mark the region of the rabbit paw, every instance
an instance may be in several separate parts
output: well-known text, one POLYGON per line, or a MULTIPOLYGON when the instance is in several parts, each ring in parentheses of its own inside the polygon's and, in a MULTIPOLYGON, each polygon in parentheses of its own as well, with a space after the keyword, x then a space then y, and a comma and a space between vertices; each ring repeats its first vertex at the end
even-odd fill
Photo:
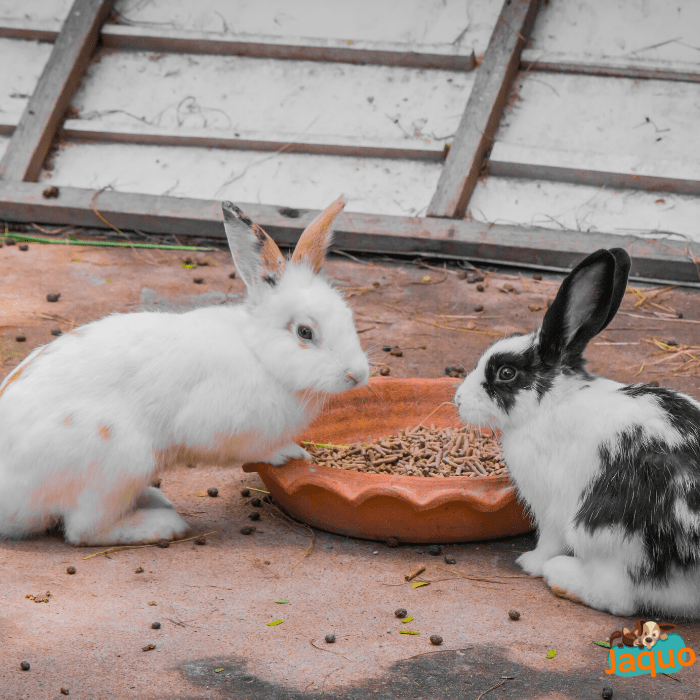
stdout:
POLYGON ((267 462, 275 466, 280 466, 286 463, 287 459, 302 459, 306 461, 312 461, 311 455, 303 448, 295 443, 290 443, 277 451, 267 462))
POLYGON ((66 530, 66 540, 71 543, 92 546, 96 545, 109 546, 128 544, 146 544, 165 539, 169 540, 182 538, 189 530, 189 525, 180 515, 170 508, 160 507, 158 508, 140 509, 128 514, 112 526, 91 534, 83 533, 81 537, 71 536, 69 529, 66 530))
POLYGON ((571 556, 556 556, 546 562, 543 567, 543 575, 553 594, 558 597, 564 598, 584 605, 584 601, 578 593, 582 591, 585 586, 585 578, 583 568, 580 560, 571 556))
POLYGON ((173 509, 174 507, 173 503, 157 488, 153 487, 147 487, 137 498, 134 505, 135 509, 145 509, 164 508, 173 509))
POLYGON ((534 576, 543 576, 543 568, 545 564, 550 557, 549 553, 539 548, 524 553, 516 559, 516 563, 526 572, 534 576))

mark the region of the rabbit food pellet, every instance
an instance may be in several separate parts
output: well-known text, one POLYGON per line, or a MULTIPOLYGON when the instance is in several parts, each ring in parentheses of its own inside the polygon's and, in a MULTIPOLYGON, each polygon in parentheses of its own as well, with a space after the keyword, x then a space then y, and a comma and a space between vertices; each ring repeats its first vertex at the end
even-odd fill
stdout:
POLYGON ((333 634, 329 634, 325 636, 325 639, 326 643, 335 643, 336 639, 335 635, 333 634))
POLYGON ((419 426, 419 428, 402 430, 399 434, 365 443, 355 443, 351 445, 329 445, 317 443, 303 443, 316 464, 345 470, 414 476, 448 477, 452 476, 481 477, 507 475, 507 469, 501 453, 500 445, 496 437, 465 428, 440 428, 419 426))
POLYGON ((25 671, 26 671, 30 670, 30 666, 29 662, 23 661, 22 661, 20 665, 20 668, 25 671))
POLYGON ((406 609, 404 608, 398 608, 394 613, 396 617, 402 619, 407 617, 408 613, 406 609))
POLYGON ((431 644, 436 645, 441 645, 443 642, 443 638, 439 635, 434 634, 429 637, 431 644))

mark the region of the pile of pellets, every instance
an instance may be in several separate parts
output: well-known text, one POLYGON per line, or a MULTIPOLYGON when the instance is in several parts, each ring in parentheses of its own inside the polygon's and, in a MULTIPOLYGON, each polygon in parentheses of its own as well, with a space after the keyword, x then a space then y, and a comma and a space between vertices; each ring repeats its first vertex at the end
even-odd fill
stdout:
POLYGON ((306 450, 312 455, 314 463, 328 467, 359 472, 431 477, 481 477, 507 475, 507 468, 502 456, 498 438, 489 434, 482 434, 470 427, 456 428, 436 428, 432 425, 428 427, 420 426, 414 429, 403 429, 398 435, 350 445, 339 445, 315 443, 302 443, 306 450))

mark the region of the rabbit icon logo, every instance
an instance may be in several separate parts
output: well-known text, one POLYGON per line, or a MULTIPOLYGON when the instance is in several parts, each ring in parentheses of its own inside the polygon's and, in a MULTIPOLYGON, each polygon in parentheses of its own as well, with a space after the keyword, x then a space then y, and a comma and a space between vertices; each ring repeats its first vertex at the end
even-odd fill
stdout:
POLYGON ((623 627, 622 631, 614 631, 610 636, 610 668, 606 670, 606 674, 613 674, 625 677, 649 674, 654 677, 659 673, 665 674, 674 673, 695 664, 695 652, 686 646, 680 634, 668 632, 676 629, 676 625, 639 619, 633 630, 623 627), (619 645, 614 644, 619 640, 619 645))

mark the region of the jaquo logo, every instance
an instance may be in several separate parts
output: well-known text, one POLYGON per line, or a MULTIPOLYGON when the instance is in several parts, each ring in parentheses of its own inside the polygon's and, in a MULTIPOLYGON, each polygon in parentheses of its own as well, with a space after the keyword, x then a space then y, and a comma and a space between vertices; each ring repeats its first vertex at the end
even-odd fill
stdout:
POLYGON ((610 669, 606 670, 606 674, 613 674, 624 677, 648 674, 654 677, 659 673, 675 673, 695 663, 695 652, 686 646, 681 636, 670 631, 675 629, 675 625, 639 619, 633 631, 625 627, 620 631, 613 632, 610 637, 610 669), (621 639, 621 645, 613 646, 616 639, 621 639))

